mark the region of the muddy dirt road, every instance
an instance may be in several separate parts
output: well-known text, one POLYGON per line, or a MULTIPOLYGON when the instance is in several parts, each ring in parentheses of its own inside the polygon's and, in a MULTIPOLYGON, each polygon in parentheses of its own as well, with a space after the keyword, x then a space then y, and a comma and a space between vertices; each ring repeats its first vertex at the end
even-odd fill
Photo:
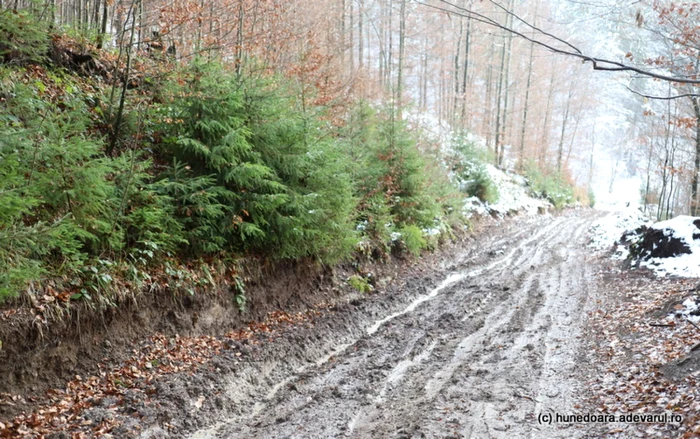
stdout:
MULTIPOLYGON (((293 334, 260 350, 251 360, 239 362, 227 375, 222 388, 224 401, 218 400, 219 409, 208 413, 206 407, 192 408, 191 417, 219 419, 215 424, 185 436, 196 438, 450 438, 577 437, 586 434, 575 426, 541 426, 535 417, 542 412, 571 413, 580 388, 576 378, 578 349, 584 315, 595 292, 593 256, 585 248, 586 232, 596 213, 579 210, 557 217, 541 217, 514 222, 496 238, 482 238, 477 248, 466 249, 423 286, 407 281, 398 291, 367 304, 347 305, 332 322, 293 334)), ((144 436, 157 433, 150 429, 144 436)))

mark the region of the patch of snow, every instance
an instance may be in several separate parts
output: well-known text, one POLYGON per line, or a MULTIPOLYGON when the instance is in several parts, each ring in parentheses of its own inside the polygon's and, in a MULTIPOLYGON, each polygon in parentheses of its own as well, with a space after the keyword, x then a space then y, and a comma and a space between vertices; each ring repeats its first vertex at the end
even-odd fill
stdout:
POLYGON ((469 197, 464 200, 464 214, 469 218, 475 215, 481 216, 492 215, 496 215, 502 218, 509 214, 518 213, 524 213, 531 216, 539 213, 551 209, 552 205, 546 200, 531 197, 526 179, 520 175, 504 172, 491 165, 484 165, 498 191, 499 197, 497 202, 491 205, 487 202, 483 202, 476 197, 469 197))
POLYGON ((684 254, 670 258, 653 258, 646 261, 641 261, 639 266, 647 268, 655 272, 658 277, 665 277, 669 275, 681 277, 696 278, 700 277, 700 252, 695 251, 690 254, 684 254))
POLYGON ((667 320, 671 320, 675 317, 682 317, 694 323, 700 323, 700 303, 698 303, 699 298, 691 297, 687 297, 682 303, 682 308, 675 311, 667 316, 667 320))
POLYGON ((479 198, 475 197, 469 197, 464 200, 463 214, 468 218, 470 218, 475 214, 481 216, 489 215, 489 209, 487 204, 483 203, 479 198))
MULTIPOLYGON (((627 208, 613 213, 612 213, 593 223, 589 230, 589 234, 591 239, 589 246, 597 250, 607 250, 617 243, 625 232, 632 231, 643 225, 649 225, 650 223, 639 209, 635 208, 627 208)), ((624 246, 618 246, 613 256, 616 259, 625 259, 629 253, 624 246)))
MULTIPOLYGON (((547 211, 553 207, 548 201, 532 197, 525 178, 517 174, 504 172, 494 166, 486 164, 484 166, 498 190, 499 198, 495 204, 484 203, 474 196, 464 200, 463 213, 468 219, 475 215, 481 216, 494 215, 501 217, 515 213, 525 213, 529 215, 535 215, 542 211, 547 211)), ((439 149, 446 157, 454 153, 455 132, 451 129, 449 123, 431 114, 423 113, 411 113, 407 115, 407 120, 410 126, 421 128, 423 133, 432 142, 439 145, 439 149)), ((487 144, 484 138, 473 133, 467 132, 462 134, 465 142, 475 145, 476 150, 487 150, 487 144)))
POLYGON ((486 165, 487 172, 498 189, 499 197, 497 203, 489 206, 490 210, 502 216, 516 212, 523 212, 529 215, 536 215, 542 210, 547 211, 553 206, 546 200, 534 198, 530 195, 526 180, 521 176, 504 172, 491 165, 486 165))
POLYGON ((666 258, 652 258, 648 260, 639 262, 641 267, 645 267, 655 272, 656 276, 663 277, 670 275, 681 277, 700 277, 700 239, 695 239, 694 235, 700 235, 700 230, 695 226, 694 222, 700 218, 687 216, 679 216, 672 219, 653 224, 650 228, 663 231, 664 235, 679 239, 685 243, 690 249, 691 253, 687 254, 681 254, 674 257, 666 258))
POLYGON ((422 229, 423 235, 426 236, 436 236, 441 234, 441 230, 437 228, 430 228, 426 229, 422 229))

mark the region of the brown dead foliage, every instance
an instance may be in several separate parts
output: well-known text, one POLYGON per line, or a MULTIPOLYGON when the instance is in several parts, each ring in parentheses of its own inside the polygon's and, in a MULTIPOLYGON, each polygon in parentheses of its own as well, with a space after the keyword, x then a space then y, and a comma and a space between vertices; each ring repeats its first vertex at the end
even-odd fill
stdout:
MULTIPOLYGON (((270 313, 264 321, 251 323, 245 328, 230 332, 222 337, 205 336, 169 338, 161 334, 157 334, 143 341, 133 349, 131 358, 117 367, 110 368, 100 363, 98 374, 86 377, 77 375, 62 389, 55 389, 48 392, 47 401, 31 413, 23 413, 8 422, 0 422, 0 438, 44 438, 60 431, 72 439, 95 437, 112 437, 111 433, 118 425, 117 418, 105 419, 98 423, 82 416, 84 411, 104 401, 115 401, 106 408, 115 411, 122 403, 126 391, 138 392, 146 403, 156 391, 154 385, 157 380, 176 373, 192 373, 225 349, 235 348, 227 340, 240 341, 246 340, 251 344, 256 344, 291 326, 300 325, 313 325, 313 320, 329 309, 327 304, 321 304, 311 310, 295 313, 276 311, 270 313)), ((14 404, 20 401, 25 402, 22 395, 0 394, 0 404, 14 404)), ((243 356, 242 352, 236 352, 236 356, 243 356)))
POLYGON ((700 437, 700 390, 697 385, 700 371, 684 375, 679 379, 673 379, 663 372, 686 356, 700 341, 700 328, 675 312, 686 298, 695 295, 696 280, 654 279, 645 273, 619 271, 605 288, 610 297, 597 304, 598 308, 589 316, 590 334, 589 359, 591 366, 588 378, 589 409, 598 413, 611 414, 673 413, 683 416, 683 424, 616 424, 601 427, 600 437, 670 437, 687 438, 700 437))

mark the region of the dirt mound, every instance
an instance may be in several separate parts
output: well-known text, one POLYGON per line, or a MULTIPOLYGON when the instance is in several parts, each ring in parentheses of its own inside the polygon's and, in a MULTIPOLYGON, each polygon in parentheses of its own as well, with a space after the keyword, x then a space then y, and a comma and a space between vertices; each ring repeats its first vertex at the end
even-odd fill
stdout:
POLYGON ((680 239, 671 235, 667 235, 664 230, 660 230, 651 228, 647 228, 641 232, 641 238, 634 246, 635 252, 641 259, 658 258, 668 258, 677 256, 681 254, 691 254, 690 248, 687 243, 680 239))
POLYGON ((683 222, 686 229, 691 228, 691 235, 678 233, 678 228, 671 226, 667 222, 659 223, 647 228, 643 226, 634 231, 632 235, 627 234, 623 237, 623 241, 634 241, 630 249, 633 254, 640 260, 647 260, 651 258, 670 258, 685 254, 692 254, 691 246, 692 242, 688 242, 688 238, 692 236, 692 241, 700 239, 700 218, 686 217, 679 217, 673 220, 678 223, 683 222))

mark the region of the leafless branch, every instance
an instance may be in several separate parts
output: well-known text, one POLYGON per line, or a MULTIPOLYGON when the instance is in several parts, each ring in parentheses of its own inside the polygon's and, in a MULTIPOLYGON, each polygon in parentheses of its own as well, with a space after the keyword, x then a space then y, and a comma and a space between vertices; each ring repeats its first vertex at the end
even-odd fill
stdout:
MULTIPOLYGON (((536 45, 544 48, 554 53, 573 57, 592 64, 593 70, 600 71, 623 72, 632 72, 637 73, 645 77, 681 84, 691 84, 700 85, 700 79, 693 79, 685 77, 672 76, 655 73, 651 71, 630 65, 624 63, 586 55, 580 50, 571 44, 558 37, 550 36, 554 39, 567 45, 572 50, 561 49, 533 37, 528 36, 514 29, 504 25, 482 14, 466 8, 450 9, 436 5, 419 1, 418 4, 446 13, 473 19, 474 20, 497 28, 517 36, 536 45)), ((446 4, 452 4, 446 1, 438 0, 446 4)), ((528 23, 529 28, 536 28, 528 23)), ((524 19, 518 19, 525 24, 524 19)))
POLYGON ((658 96, 648 95, 640 92, 633 89, 628 86, 625 87, 631 92, 642 97, 653 100, 672 100, 684 98, 689 97, 700 97, 700 94, 696 93, 687 93, 678 95, 668 96, 658 96))

